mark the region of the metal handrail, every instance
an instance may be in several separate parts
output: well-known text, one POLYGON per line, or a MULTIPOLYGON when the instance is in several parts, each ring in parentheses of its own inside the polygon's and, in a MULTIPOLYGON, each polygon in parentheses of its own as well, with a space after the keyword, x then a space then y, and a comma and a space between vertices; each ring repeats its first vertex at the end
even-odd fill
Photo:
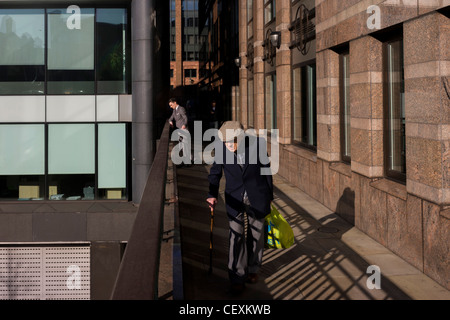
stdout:
POLYGON ((166 174, 168 163, 169 137, 169 132, 170 128, 167 122, 161 134, 158 148, 153 161, 135 220, 132 231, 123 256, 111 297, 112 300, 156 300, 158 297, 158 277, 163 215, 165 200, 166 178, 166 174))

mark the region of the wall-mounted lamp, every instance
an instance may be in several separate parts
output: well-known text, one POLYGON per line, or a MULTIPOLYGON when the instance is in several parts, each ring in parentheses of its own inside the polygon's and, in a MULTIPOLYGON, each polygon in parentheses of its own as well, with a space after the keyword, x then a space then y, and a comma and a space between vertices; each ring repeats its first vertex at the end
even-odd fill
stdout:
POLYGON ((277 31, 270 33, 270 40, 272 45, 277 48, 280 48, 281 42, 281 32, 277 31))
POLYGON ((242 58, 238 57, 234 59, 235 65, 238 67, 242 66, 241 65, 241 59, 242 58))

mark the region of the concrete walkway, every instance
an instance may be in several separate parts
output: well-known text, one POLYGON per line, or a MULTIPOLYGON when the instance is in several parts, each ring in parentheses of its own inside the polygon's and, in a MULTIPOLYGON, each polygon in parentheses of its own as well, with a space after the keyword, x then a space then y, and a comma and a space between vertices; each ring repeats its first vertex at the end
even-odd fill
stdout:
POLYGON ((212 262, 213 268, 212 274, 208 274, 210 253, 210 211, 205 201, 208 188, 207 176, 209 171, 209 166, 196 165, 175 170, 178 189, 178 207, 179 211, 183 274, 184 300, 222 300, 226 299, 247 300, 417 300, 433 299, 450 300, 450 292, 359 230, 342 219, 327 208, 278 176, 274 177, 274 204, 294 229, 295 244, 290 249, 266 249, 258 283, 246 285, 246 290, 239 296, 232 296, 228 291, 227 255, 228 247, 228 223, 225 211, 223 190, 225 181, 223 177, 219 202, 214 215, 212 262), (381 289, 369 289, 368 284, 376 284, 372 279, 373 272, 366 271, 371 264, 379 267, 381 275, 380 283, 381 289))

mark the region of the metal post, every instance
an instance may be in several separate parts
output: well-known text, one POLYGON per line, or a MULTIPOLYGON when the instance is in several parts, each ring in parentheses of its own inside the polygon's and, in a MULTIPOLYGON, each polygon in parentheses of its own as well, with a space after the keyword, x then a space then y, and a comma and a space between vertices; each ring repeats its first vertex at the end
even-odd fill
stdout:
POLYGON ((155 0, 132 0, 132 99, 133 103, 132 130, 132 201, 137 204, 141 202, 142 195, 153 160, 155 152, 156 144, 154 140, 154 130, 153 115, 155 96, 153 89, 154 69, 154 52, 153 48, 155 28, 154 29, 155 7, 155 0))

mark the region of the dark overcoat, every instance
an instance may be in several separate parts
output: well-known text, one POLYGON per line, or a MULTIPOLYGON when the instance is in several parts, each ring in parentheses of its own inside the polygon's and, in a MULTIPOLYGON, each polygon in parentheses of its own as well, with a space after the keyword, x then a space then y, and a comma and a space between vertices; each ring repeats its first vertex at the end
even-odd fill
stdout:
POLYGON ((262 169, 271 167, 268 162, 266 140, 258 137, 253 143, 257 142, 257 147, 249 147, 249 139, 245 138, 245 161, 242 166, 238 163, 237 154, 232 154, 222 142, 223 149, 222 153, 216 151, 216 157, 211 169, 208 177, 209 183, 209 191, 208 198, 218 198, 220 181, 224 173, 226 181, 225 188, 225 202, 228 215, 234 217, 244 209, 243 201, 244 191, 247 191, 248 198, 250 202, 250 206, 257 219, 263 218, 271 212, 271 202, 273 199, 273 180, 271 174, 262 174, 262 169), (217 158, 219 153, 220 160, 217 158))

